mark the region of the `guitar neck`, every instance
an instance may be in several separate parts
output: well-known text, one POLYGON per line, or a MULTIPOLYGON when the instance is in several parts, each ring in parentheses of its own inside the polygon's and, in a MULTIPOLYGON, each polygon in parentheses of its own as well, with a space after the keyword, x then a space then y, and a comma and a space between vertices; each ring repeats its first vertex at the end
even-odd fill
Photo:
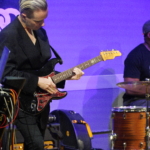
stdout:
MULTIPOLYGON (((72 68, 60 73, 53 76, 52 77, 53 82, 56 84, 73 76, 74 74, 73 75, 73 70, 75 67, 72 68)), ((97 63, 104 60, 102 58, 101 56, 102 55, 98 56, 85 62, 78 65, 76 67, 80 69, 83 70, 90 67, 91 66, 92 66, 97 63)))

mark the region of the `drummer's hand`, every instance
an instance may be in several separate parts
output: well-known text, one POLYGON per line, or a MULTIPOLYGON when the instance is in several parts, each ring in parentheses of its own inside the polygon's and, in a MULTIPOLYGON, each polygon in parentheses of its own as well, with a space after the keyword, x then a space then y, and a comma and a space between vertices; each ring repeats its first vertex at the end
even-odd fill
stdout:
POLYGON ((84 73, 81 69, 80 69, 76 67, 73 69, 73 71, 74 75, 69 79, 72 80, 77 80, 81 78, 82 75, 83 77, 84 73))
POLYGON ((38 84, 39 87, 44 90, 51 94, 56 94, 58 91, 55 84, 53 82, 51 78, 50 77, 46 78, 42 77, 39 77, 38 84))

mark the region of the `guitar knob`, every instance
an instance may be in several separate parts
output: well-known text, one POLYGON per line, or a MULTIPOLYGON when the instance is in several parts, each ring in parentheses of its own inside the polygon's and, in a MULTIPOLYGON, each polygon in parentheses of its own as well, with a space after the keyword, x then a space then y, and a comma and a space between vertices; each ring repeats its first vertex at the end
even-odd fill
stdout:
POLYGON ((40 103, 43 103, 43 100, 40 100, 40 103))
POLYGON ((38 108, 42 109, 44 107, 40 106, 38 108))

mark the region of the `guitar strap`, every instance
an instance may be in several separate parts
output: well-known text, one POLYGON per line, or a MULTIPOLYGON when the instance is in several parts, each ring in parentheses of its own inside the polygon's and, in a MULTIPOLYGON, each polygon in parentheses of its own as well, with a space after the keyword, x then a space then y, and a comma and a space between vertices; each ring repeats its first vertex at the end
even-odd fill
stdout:
POLYGON ((50 46, 49 44, 50 48, 56 57, 59 61, 59 64, 63 64, 63 62, 60 56, 56 51, 51 45, 50 46))

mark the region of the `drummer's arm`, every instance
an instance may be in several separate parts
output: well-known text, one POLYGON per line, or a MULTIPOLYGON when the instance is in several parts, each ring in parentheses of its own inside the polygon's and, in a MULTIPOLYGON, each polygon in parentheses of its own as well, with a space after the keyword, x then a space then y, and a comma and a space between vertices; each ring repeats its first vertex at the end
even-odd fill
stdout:
MULTIPOLYGON (((140 90, 138 91, 126 90, 126 93, 132 95, 145 95, 147 93, 144 91, 140 90)), ((124 82, 133 82, 140 81, 139 78, 124 78, 124 82)))

